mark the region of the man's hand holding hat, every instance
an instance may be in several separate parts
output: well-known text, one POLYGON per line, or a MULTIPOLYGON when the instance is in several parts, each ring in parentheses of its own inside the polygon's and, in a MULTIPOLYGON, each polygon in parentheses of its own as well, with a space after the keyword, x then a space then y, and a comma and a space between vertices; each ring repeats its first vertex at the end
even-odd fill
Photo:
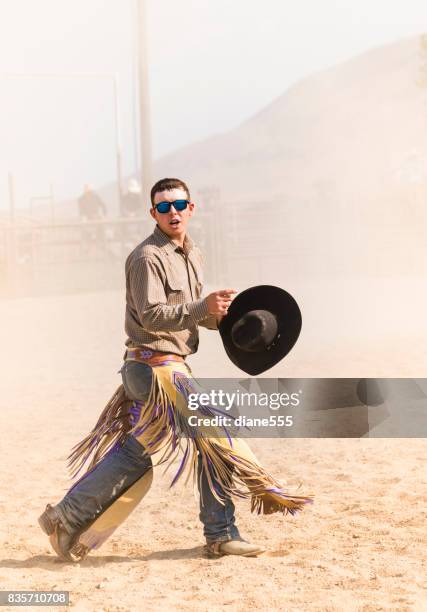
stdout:
POLYGON ((224 289, 213 292, 206 297, 206 300, 208 307, 209 314, 216 315, 218 322, 227 314, 229 306, 232 300, 232 296, 238 292, 234 289, 224 289))

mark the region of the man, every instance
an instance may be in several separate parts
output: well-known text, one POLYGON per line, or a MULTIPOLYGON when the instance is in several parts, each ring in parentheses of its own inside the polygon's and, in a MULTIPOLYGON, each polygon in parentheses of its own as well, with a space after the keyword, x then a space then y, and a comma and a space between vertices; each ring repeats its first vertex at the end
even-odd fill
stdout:
POLYGON ((125 217, 134 217, 142 214, 141 203, 141 189, 136 179, 132 178, 128 183, 127 192, 122 195, 121 204, 122 215, 125 217))
MULTIPOLYGON (((198 325, 218 330, 218 324, 225 315, 236 291, 232 289, 221 289, 202 298, 202 267, 201 254, 187 233, 187 227, 195 209, 187 185, 179 179, 163 179, 156 183, 151 190, 151 215, 156 223, 155 231, 129 255, 126 264, 126 304, 125 329, 127 334, 125 362, 121 372, 126 396, 134 401, 133 410, 139 410, 138 415, 132 414, 133 424, 140 418, 142 408, 145 407, 144 418, 149 418, 151 426, 155 421, 154 414, 160 405, 149 407, 149 401, 162 370, 163 376, 166 364, 174 364, 174 373, 185 372, 185 359, 198 349, 198 325)), ((62 558, 73 561, 82 559, 91 548, 98 547, 112 532, 129 511, 119 507, 124 493, 138 502, 149 488, 152 476, 152 463, 149 450, 156 451, 154 435, 149 434, 144 438, 140 428, 139 435, 128 434, 123 438, 124 443, 114 445, 100 462, 73 486, 60 503, 53 507, 49 505, 38 521, 43 529, 49 535, 53 547, 62 558), (121 513, 119 522, 109 518, 118 506, 121 513), (102 527, 97 532, 93 526, 101 523, 102 527)), ((200 515, 209 554, 217 556, 226 555, 255 556, 263 551, 262 547, 243 541, 235 524, 234 507, 227 490, 222 489, 220 482, 214 482, 206 458, 198 453, 197 478, 200 494, 200 515)), ((115 412, 109 423, 112 431, 120 419, 115 412)), ((110 417, 117 405, 113 396, 109 406, 110 417)))
POLYGON ((78 198, 78 207, 80 219, 83 221, 88 221, 99 220, 105 217, 107 213, 107 209, 105 204, 98 194, 93 189, 90 184, 85 184, 82 195, 78 198))
POLYGON ((85 184, 83 192, 78 201, 79 218, 82 223, 81 234, 83 252, 87 255, 96 253, 99 247, 104 242, 105 236, 105 228, 101 222, 107 216, 107 208, 104 202, 89 184, 85 184))

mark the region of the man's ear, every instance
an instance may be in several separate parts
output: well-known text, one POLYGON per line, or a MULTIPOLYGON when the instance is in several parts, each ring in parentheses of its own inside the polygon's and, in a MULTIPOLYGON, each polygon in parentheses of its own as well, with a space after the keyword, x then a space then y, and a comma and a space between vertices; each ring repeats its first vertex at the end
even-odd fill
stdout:
POLYGON ((156 212, 154 208, 152 206, 150 209, 150 213, 153 218, 156 219, 155 212, 156 212))

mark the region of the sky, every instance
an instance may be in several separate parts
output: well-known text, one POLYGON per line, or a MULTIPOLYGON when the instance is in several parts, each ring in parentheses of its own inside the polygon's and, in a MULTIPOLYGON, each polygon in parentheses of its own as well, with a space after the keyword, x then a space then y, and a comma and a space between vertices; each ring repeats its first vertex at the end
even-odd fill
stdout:
MULTIPOLYGON (((45 197, 52 189, 57 200, 77 196, 87 181, 97 188, 116 179, 116 150, 120 148, 124 175, 134 174, 138 165, 135 90, 135 56, 136 0, 0 0, 0 209, 9 209, 8 173, 14 177, 16 207, 27 210, 32 198, 45 197), (115 113, 114 77, 117 81, 119 111, 115 113)), ((153 153, 155 158, 217 133, 230 130, 269 104, 297 81, 372 48, 427 31, 427 3, 423 0, 300 0, 296 2, 288 0, 179 0, 146 0, 147 10, 146 27, 149 64, 153 153)))

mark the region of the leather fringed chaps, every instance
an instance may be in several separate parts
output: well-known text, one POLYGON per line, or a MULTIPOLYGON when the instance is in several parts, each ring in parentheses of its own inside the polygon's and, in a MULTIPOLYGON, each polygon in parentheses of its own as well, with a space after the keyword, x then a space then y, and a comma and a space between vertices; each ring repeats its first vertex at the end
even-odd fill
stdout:
POLYGON ((123 387, 119 387, 105 408, 90 434, 74 447, 69 458, 69 465, 74 477, 87 462, 87 471, 92 470, 115 444, 122 443, 130 433, 143 445, 149 455, 161 455, 156 465, 166 463, 168 468, 178 457, 182 458, 171 483, 172 487, 182 475, 187 473, 186 482, 192 475, 194 482, 197 477, 197 456, 200 454, 212 494, 223 504, 224 495, 251 499, 251 510, 259 514, 269 514, 277 512, 294 514, 312 501, 312 497, 293 494, 283 488, 260 464, 245 441, 231 436, 225 428, 211 427, 191 427, 188 421, 189 416, 215 416, 216 408, 204 407, 195 411, 188 408, 188 393, 203 392, 191 375, 191 371, 185 363, 171 363, 153 367, 153 379, 149 397, 146 403, 130 402, 126 397, 123 387))

